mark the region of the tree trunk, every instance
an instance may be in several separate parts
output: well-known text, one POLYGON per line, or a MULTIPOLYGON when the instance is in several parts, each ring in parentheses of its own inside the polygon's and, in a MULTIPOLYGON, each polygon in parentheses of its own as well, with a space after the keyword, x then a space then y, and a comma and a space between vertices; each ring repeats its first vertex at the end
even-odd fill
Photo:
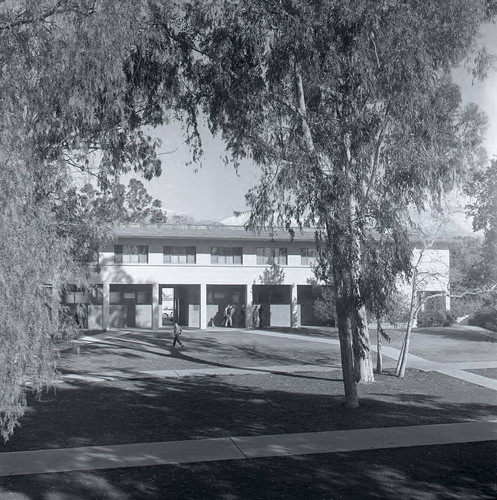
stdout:
POLYGON ((382 374, 383 369, 382 350, 382 341, 383 341, 381 333, 381 321, 379 317, 377 319, 377 358, 376 373, 381 374, 382 374))
POLYGON ((359 403, 357 391, 357 383, 354 371, 354 359, 352 347, 352 341, 350 329, 348 323, 347 308, 343 298, 338 298, 336 302, 336 313, 340 344, 341 358, 345 397, 345 405, 349 408, 355 408, 359 407, 359 403))
POLYGON ((417 297, 417 272, 416 269, 413 276, 413 280, 411 294, 411 301, 409 313, 409 317, 407 327, 396 368, 396 376, 402 378, 404 377, 407 364, 407 357, 409 349, 410 339, 413 325, 416 321, 419 308, 417 297))
POLYGON ((364 305, 357 309, 354 303, 353 340, 354 366, 357 382, 368 383, 374 382, 373 370, 370 346, 369 329, 367 323, 366 311, 364 305))

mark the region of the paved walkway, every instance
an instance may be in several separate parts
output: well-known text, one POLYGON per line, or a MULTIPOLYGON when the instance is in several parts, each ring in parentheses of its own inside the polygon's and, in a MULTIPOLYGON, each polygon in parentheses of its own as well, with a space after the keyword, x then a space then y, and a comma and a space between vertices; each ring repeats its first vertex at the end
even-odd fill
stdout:
POLYGON ((497 421, 382 428, 321 432, 238 437, 152 443, 138 443, 121 445, 0 453, 0 476, 22 475, 144 466, 258 458, 381 449, 488 441, 497 439, 497 421))
POLYGON ((181 369, 169 370, 148 370, 124 371, 116 370, 101 372, 94 372, 90 374, 65 374, 60 377, 62 381, 67 381, 76 380, 90 382, 96 382, 108 380, 123 379, 148 378, 176 378, 194 376, 205 376, 250 375, 273 374, 284 374, 316 372, 322 373, 326 372, 341 371, 340 366, 331 367, 312 365, 274 365, 272 366, 265 366, 233 368, 229 367, 181 369))
MULTIPOLYGON (((33 474, 83 470, 102 469, 225 460, 237 460, 262 457, 274 457, 304 454, 329 453, 364 450, 449 444, 497 440, 497 421, 491 421, 365 429, 354 430, 223 438, 153 443, 138 443, 122 445, 0 453, 0 476, 33 474)), ((320 366, 303 364, 228 368, 223 367, 167 370, 141 370, 131 373, 117 370, 86 374, 64 374, 63 380, 78 379, 88 381, 100 381, 123 377, 177 377, 207 375, 226 375, 274 373, 319 372, 336 371, 340 366, 320 366)), ((409 355, 409 366, 426 371, 434 371, 497 391, 497 380, 464 371, 470 369, 497 367, 497 361, 442 363, 428 360, 419 356, 409 355)), ((320 343, 338 345, 338 340, 328 338, 254 330, 249 330, 250 334, 320 343)), ((81 339, 82 343, 112 343, 112 335, 81 339)), ((398 358, 399 350, 385 345, 384 354, 394 359, 398 358)))

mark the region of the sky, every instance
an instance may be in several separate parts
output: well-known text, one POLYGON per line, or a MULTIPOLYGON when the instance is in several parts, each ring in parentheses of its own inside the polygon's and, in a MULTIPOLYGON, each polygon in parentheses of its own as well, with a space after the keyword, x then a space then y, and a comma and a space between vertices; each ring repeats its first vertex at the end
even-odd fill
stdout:
MULTIPOLYGON (((202 131, 205 154, 202 161, 202 167, 196 171, 195 166, 187 164, 191 159, 188 148, 184 143, 181 124, 175 122, 150 132, 161 139, 162 175, 149 182, 143 181, 147 189, 152 196, 161 200, 167 210, 186 214, 191 216, 198 221, 212 220, 219 221, 232 216, 234 211, 246 211, 244 196, 249 188, 257 184, 258 168, 248 161, 242 163, 237 175, 232 166, 223 163, 224 149, 223 142, 218 138, 212 137, 205 126, 202 131)), ((485 82, 473 85, 472 78, 462 69, 454 70, 454 78, 461 88, 464 103, 475 102, 487 114, 489 122, 485 144, 490 158, 497 155, 497 64, 489 73, 485 82)), ((497 54, 497 25, 488 25, 483 30, 483 40, 490 52, 497 54)), ((461 216, 461 224, 464 225, 464 216, 461 216)), ((471 224, 467 221, 468 231, 471 224)))

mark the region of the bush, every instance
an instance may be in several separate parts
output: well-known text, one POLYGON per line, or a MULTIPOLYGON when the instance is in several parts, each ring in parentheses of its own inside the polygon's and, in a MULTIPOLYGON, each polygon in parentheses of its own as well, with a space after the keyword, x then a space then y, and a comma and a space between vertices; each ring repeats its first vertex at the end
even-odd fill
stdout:
POLYGON ((426 310, 419 313, 417 323, 418 327, 436 327, 445 326, 446 322, 446 314, 444 311, 436 310, 426 310))
POLYGON ((451 298, 451 313, 457 318, 475 314, 481 307, 483 300, 479 297, 466 297, 462 298, 451 298))
POLYGON ((469 320, 469 325, 479 326, 493 331, 497 331, 497 311, 494 306, 489 306, 481 309, 474 314, 469 320))
POLYGON ((445 297, 435 297, 435 298, 427 300, 422 311, 419 312, 417 321, 418 327, 447 327, 452 325, 456 321, 456 317, 451 311, 445 311, 445 297))

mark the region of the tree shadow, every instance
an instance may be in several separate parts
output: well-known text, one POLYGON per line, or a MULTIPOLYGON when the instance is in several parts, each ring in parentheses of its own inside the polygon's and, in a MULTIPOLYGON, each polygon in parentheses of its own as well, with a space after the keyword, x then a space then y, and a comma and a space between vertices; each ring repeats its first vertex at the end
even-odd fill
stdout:
POLYGON ((432 337, 436 337, 473 342, 495 344, 497 340, 484 334, 472 331, 463 327, 456 328, 450 327, 433 327, 431 328, 417 328, 413 330, 413 334, 420 334, 432 337))
MULTIPOLYGON (((171 340, 151 334, 146 338, 146 343, 142 338, 126 337, 125 342, 120 342, 121 339, 115 339, 108 343, 100 342, 94 345, 86 345, 83 351, 78 354, 78 361, 84 362, 85 356, 97 357, 116 356, 130 360, 144 360, 151 355, 157 355, 163 358, 174 359, 181 362, 179 366, 172 366, 164 365, 162 369, 194 368, 205 366, 224 368, 245 368, 253 364, 282 365, 291 365, 312 364, 340 368, 339 354, 315 357, 306 363, 301 356, 289 356, 270 351, 259 349, 249 345, 237 344, 227 344, 212 338, 203 338, 199 336, 184 339, 186 345, 194 350, 194 354, 188 351, 172 349, 171 340), (241 360, 236 363, 219 362, 214 359, 208 359, 210 355, 213 358, 228 357, 241 360)), ((75 369, 76 363, 71 363, 71 353, 66 353, 62 366, 61 373, 85 373, 84 369, 75 369)), ((137 372, 146 368, 136 368, 134 372, 137 372)), ((266 371, 262 365, 261 371, 266 371)), ((130 374, 134 369, 128 369, 130 374)), ((116 360, 115 365, 120 365, 116 360)), ((112 365, 107 368, 112 369, 112 365)))
MULTIPOLYGON (((190 378, 103 384, 72 384, 38 401, 30 401, 30 411, 23 420, 23 425, 1 451, 182 440, 221 437, 353 429, 484 420, 495 416, 497 405, 479 401, 454 402, 436 394, 379 391, 374 389, 362 396, 360 410, 342 407, 341 384, 327 380, 311 381, 293 380, 290 386, 285 382, 286 378, 275 375, 269 390, 265 381, 243 378, 227 382, 217 377, 190 378)), ((0 482, 4 492, 18 492, 33 498, 364 498, 461 498, 492 498, 495 476, 495 443, 466 444, 290 457, 63 473, 4 478, 0 482), (473 496, 476 490, 483 496, 473 496)))

